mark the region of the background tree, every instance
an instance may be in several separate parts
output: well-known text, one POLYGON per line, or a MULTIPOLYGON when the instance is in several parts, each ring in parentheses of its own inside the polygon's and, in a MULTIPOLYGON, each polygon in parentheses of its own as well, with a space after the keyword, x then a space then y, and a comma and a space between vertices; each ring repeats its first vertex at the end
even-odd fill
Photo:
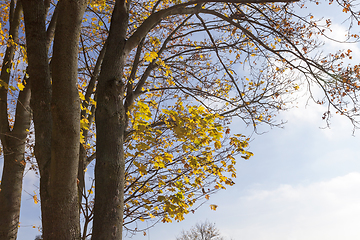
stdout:
POLYGON ((37 235, 39 236, 36 236, 34 240, 42 240, 43 239, 41 235, 37 235))
MULTIPOLYGON (((1 139, 4 152, 4 166, 0 196, 1 204, 12 196, 13 201, 0 205, 0 212, 9 215, 2 220, 0 236, 4 239, 16 238, 23 170, 26 162, 17 159, 24 159, 26 138, 30 124, 30 112, 22 110, 27 107, 31 89, 31 105, 35 136, 35 154, 40 176, 40 193, 44 239, 52 239, 61 236, 65 239, 80 239, 79 208, 81 208, 85 221, 82 238, 92 235, 94 239, 121 239, 123 225, 130 230, 132 222, 156 219, 165 222, 183 219, 185 214, 195 210, 199 199, 208 199, 211 193, 234 184, 236 154, 248 159, 252 154, 246 150, 249 138, 238 133, 230 133, 229 124, 236 116, 255 128, 262 122, 275 126, 274 117, 278 111, 286 109, 301 84, 311 87, 315 84, 323 90, 323 99, 313 99, 321 104, 327 104, 356 122, 354 118, 357 114, 356 92, 358 88, 357 68, 343 68, 342 60, 351 57, 351 50, 325 56, 314 54, 319 44, 314 36, 324 34, 331 24, 322 25, 310 16, 303 17, 296 14, 296 8, 305 6, 287 1, 153 1, 66 1, 13 1, 3 5, 2 41, 7 41, 2 70, 1 107, 1 139), (95 159, 95 203, 91 196, 94 191, 85 187, 84 172, 89 164, 95 159), (22 147, 14 156, 7 139, 18 131, 24 134, 15 137, 22 147), (18 31, 23 34, 20 8, 24 9, 25 39, 16 38, 18 31), (92 232, 88 231, 89 222, 94 219, 92 232), (14 56, 22 63, 15 65, 14 56), (19 103, 14 116, 15 103, 19 103)), ((349 2, 341 1, 344 10, 353 13, 352 18, 357 20, 349 2)), ((350 35, 352 39, 357 39, 358 35, 350 35)))
POLYGON ((224 240, 219 231, 216 227, 214 223, 210 223, 206 221, 202 223, 198 223, 188 231, 182 231, 179 238, 178 236, 175 240, 224 240))

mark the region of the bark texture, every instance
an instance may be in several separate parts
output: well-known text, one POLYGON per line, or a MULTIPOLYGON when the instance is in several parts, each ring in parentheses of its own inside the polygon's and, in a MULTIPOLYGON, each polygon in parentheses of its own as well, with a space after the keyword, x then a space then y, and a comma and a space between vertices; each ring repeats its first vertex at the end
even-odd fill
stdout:
POLYGON ((16 113, 16 121, 13 130, 7 134, 2 142, 4 157, 4 163, 0 194, 0 240, 7 240, 16 239, 18 230, 21 200, 23 175, 26 163, 24 158, 26 138, 27 136, 27 130, 30 125, 30 88, 26 87, 19 95, 16 113))
POLYGON ((27 71, 31 80, 31 106, 33 110, 33 119, 35 131, 35 156, 39 167, 40 177, 40 188, 41 210, 43 232, 45 237, 49 228, 51 216, 51 206, 49 202, 49 180, 51 153, 51 137, 52 121, 50 108, 51 94, 51 82, 47 50, 49 44, 47 42, 45 21, 46 15, 46 7, 43 1, 25 0, 21 0, 24 8, 25 31, 27 42, 28 66, 27 71))
POLYGON ((53 50, 52 67, 52 93, 51 110, 53 121, 51 147, 50 192, 50 200, 51 215, 49 229, 44 230, 44 239, 80 239, 79 211, 78 204, 77 179, 78 171, 79 151, 80 129, 80 106, 77 83, 78 53, 78 46, 81 24, 86 5, 86 0, 63 0, 58 3, 59 13, 56 26, 53 50))
POLYGON ((77 88, 77 69, 78 45, 81 21, 86 5, 86 1, 61 1, 56 8, 53 18, 47 31, 45 27, 45 15, 47 8, 42 1, 23 0, 25 17, 25 22, 29 63, 29 74, 31 78, 32 97, 31 104, 34 111, 34 121, 36 136, 35 154, 40 170, 40 192, 42 212, 43 239, 80 239, 80 234, 78 202, 76 181, 79 156, 80 109, 77 88), (52 64, 52 86, 47 53, 53 34, 56 25, 52 64))
POLYGON ((128 16, 126 1, 122 0, 118 0, 115 5, 112 17, 110 31, 106 48, 112 51, 106 51, 104 58, 100 75, 97 87, 97 105, 95 121, 96 123, 97 135, 95 175, 95 202, 94 211, 93 234, 92 239, 101 240, 122 239, 122 230, 124 202, 124 167, 125 167, 123 146, 125 126, 125 112, 123 104, 124 88, 122 77, 125 59, 127 54, 124 50, 128 16))
MULTIPOLYGON (((15 45, 9 45, 6 50, 0 77, 2 87, 0 87, 0 136, 4 157, 4 162, 3 171, 0 188, 0 240, 16 239, 18 230, 22 188, 22 182, 25 165, 26 165, 24 157, 26 139, 27 135, 27 130, 30 124, 30 111, 29 107, 30 99, 30 91, 28 85, 23 91, 19 93, 16 109, 16 122, 11 130, 8 119, 7 102, 8 87, 10 74, 15 51, 15 45)), ((11 0, 10 9, 10 27, 9 34, 14 42, 18 42, 18 31, 22 9, 22 5, 18 2, 15 8, 15 2, 11 0)))

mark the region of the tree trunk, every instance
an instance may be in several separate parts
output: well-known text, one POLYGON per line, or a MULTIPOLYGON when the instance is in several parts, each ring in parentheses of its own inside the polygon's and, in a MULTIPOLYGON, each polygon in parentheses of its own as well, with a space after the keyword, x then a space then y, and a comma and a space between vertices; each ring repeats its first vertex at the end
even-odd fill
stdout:
POLYGON ((126 1, 116 1, 112 17, 109 36, 107 43, 107 49, 112 51, 106 51, 97 87, 97 106, 95 119, 97 135, 95 175, 95 198, 94 213, 93 232, 92 239, 101 240, 122 239, 122 230, 124 203, 124 169, 125 165, 123 144, 125 127, 125 113, 123 104, 124 86, 122 79, 124 64, 127 55, 124 51, 126 33, 128 16, 126 1))
MULTIPOLYGON (((24 142, 21 143, 21 141, 16 140, 7 145, 12 145, 15 147, 4 147, 4 164, 1 185, 0 204, 1 202, 0 215, 0 240, 9 240, 16 239, 19 222, 19 217, 21 201, 22 188, 22 184, 23 174, 25 166, 24 155, 24 142), (16 147, 13 145, 19 145, 16 147)), ((11 136, 7 139, 11 141, 11 136)))
POLYGON ((79 155, 80 125, 80 105, 77 82, 78 58, 78 45, 82 20, 86 5, 86 0, 64 0, 59 2, 59 15, 57 21, 53 50, 52 67, 52 98, 51 109, 53 120, 51 147, 50 193, 50 201, 51 217, 48 231, 48 235, 44 235, 44 239, 80 239, 79 211, 78 204, 77 179, 79 155))
POLYGON ((52 66, 52 86, 50 79, 49 63, 47 57, 47 49, 49 42, 46 37, 45 20, 45 7, 43 1, 23 0, 25 11, 25 20, 29 66, 29 76, 34 79, 31 84, 33 97, 31 103, 34 110, 34 121, 36 136, 35 156, 38 162, 41 177, 40 182, 40 192, 42 208, 43 239, 79 239, 80 235, 77 188, 76 183, 79 155, 79 147, 80 115, 79 98, 77 90, 77 70, 78 44, 81 22, 86 5, 86 1, 60 1, 57 11, 59 16, 56 25, 52 66), (51 112, 50 109, 50 98, 51 100, 51 112))
MULTIPOLYGON (((27 130, 30 124, 30 111, 29 107, 30 97, 30 91, 28 86, 23 91, 19 93, 18 101, 15 118, 16 119, 12 132, 10 129, 8 120, 7 101, 7 88, 3 86, 0 90, 0 137, 3 149, 4 159, 3 173, 1 181, 0 190, 0 240, 16 239, 18 230, 22 189, 22 182, 24 170, 26 163, 24 157, 26 137, 27 137, 27 130)), ((18 41, 18 31, 22 9, 20 2, 16 7, 13 0, 10 7, 10 34, 15 43, 18 41)), ((8 84, 12 65, 12 61, 15 53, 15 46, 9 45, 6 50, 1 72, 0 79, 4 82, 8 84)))
POLYGON ((27 130, 30 126, 30 88, 26 87, 19 95, 15 118, 16 121, 13 129, 6 138, 5 143, 3 143, 4 151, 4 163, 2 179, 1 183, 0 200, 1 205, 0 210, 0 239, 3 240, 16 239, 19 222, 20 207, 21 203, 22 185, 23 175, 26 163, 24 158, 26 138, 27 136, 27 130))
POLYGON ((9 149, 12 153, 4 150, 4 164, 1 185, 0 203, 1 203, 0 213, 1 217, 0 222, 0 240, 9 240, 16 239, 19 222, 19 216, 21 200, 23 174, 25 166, 20 162, 25 160, 20 157, 24 155, 18 152, 14 153, 13 149, 9 149))
POLYGON ((51 83, 49 65, 47 53, 47 48, 48 44, 46 35, 45 16, 46 9, 43 1, 25 0, 21 0, 24 7, 24 15, 28 62, 28 67, 27 71, 31 80, 31 106, 33 110, 33 117, 35 132, 35 156, 39 167, 40 177, 40 188, 41 210, 43 233, 43 237, 47 236, 51 217, 51 207, 49 201, 49 180, 51 153, 51 137, 52 121, 50 108, 51 96, 51 83))

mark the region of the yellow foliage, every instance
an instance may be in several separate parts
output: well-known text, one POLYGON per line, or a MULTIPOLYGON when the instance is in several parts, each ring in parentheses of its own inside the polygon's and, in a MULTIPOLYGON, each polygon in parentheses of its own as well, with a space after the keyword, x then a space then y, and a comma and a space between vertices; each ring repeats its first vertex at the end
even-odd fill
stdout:
POLYGON ((20 91, 24 91, 23 90, 25 87, 22 83, 18 83, 17 85, 20 91))
POLYGON ((158 57, 158 54, 155 52, 146 52, 144 58, 145 61, 150 62, 158 57))
POLYGON ((217 211, 216 210, 218 206, 214 204, 211 204, 210 206, 211 210, 217 211))
POLYGON ((34 190, 33 200, 35 204, 38 204, 38 199, 36 194, 34 190))

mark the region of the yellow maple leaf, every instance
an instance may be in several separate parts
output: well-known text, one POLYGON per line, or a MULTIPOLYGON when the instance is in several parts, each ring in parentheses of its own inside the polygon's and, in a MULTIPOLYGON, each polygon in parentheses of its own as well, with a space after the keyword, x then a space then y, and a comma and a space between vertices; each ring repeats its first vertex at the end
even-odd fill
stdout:
POLYGON ((158 56, 159 55, 155 52, 151 52, 149 53, 147 52, 144 57, 144 60, 148 62, 151 62, 152 60, 157 58, 158 56))
POLYGON ((80 99, 84 101, 85 99, 85 97, 80 91, 79 94, 80 99))
POLYGON ((217 211, 216 210, 218 206, 214 204, 211 204, 210 206, 211 210, 217 211))
POLYGON ((155 46, 155 47, 161 44, 160 40, 156 37, 150 37, 150 40, 151 44, 155 46))
POLYGON ((216 141, 215 140, 214 145, 216 149, 220 149, 221 147, 221 142, 220 141, 216 141))
POLYGON ((18 83, 17 85, 20 91, 24 91, 23 90, 25 87, 22 83, 18 83))
POLYGON ((35 195, 35 190, 34 193, 33 199, 35 204, 38 204, 38 199, 36 193, 35 195))

